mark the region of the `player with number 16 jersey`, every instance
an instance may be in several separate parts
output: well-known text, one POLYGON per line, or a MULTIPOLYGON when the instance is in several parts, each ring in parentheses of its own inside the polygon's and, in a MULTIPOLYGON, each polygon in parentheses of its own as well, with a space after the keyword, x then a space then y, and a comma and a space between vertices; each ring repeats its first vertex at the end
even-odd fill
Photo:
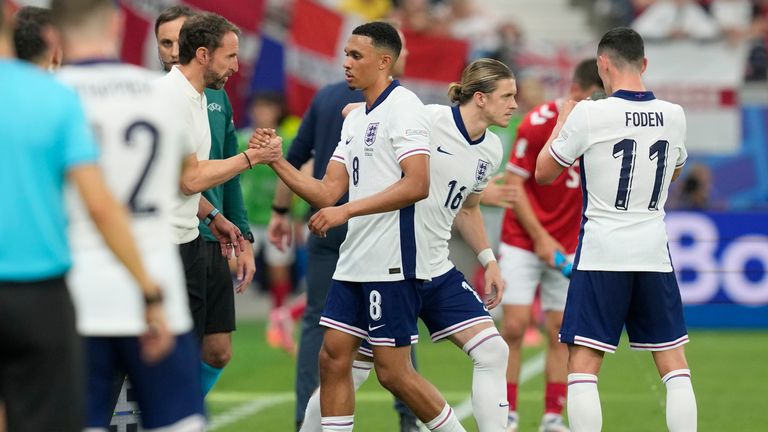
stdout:
POLYGON ((444 274, 455 267, 450 260, 448 243, 450 239, 452 225, 466 198, 473 194, 479 194, 486 188, 492 175, 499 169, 503 150, 499 137, 490 131, 486 131, 480 138, 473 140, 469 137, 464 121, 459 111, 459 106, 427 105, 431 123, 430 134, 434 151, 431 159, 430 180, 430 197, 417 204, 417 209, 423 211, 429 223, 425 228, 430 237, 430 260, 431 274, 433 278, 444 274))

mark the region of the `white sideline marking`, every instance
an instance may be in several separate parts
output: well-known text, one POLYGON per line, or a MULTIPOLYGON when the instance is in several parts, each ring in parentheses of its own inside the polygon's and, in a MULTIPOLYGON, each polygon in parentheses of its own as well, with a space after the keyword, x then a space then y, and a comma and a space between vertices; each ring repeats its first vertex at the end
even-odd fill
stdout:
POLYGON ((225 426, 235 423, 262 410, 291 400, 293 396, 292 394, 276 394, 278 395, 269 396, 250 401, 239 405, 225 412, 214 417, 208 426, 208 431, 214 431, 225 426))
MULTIPOLYGON (((231 409, 212 417, 207 430, 211 432, 244 419, 273 406, 294 401, 296 395, 292 392, 214 392, 205 399, 211 402, 224 403, 240 403, 231 409)), ((543 372, 545 363, 545 353, 542 351, 523 363, 521 369, 519 383, 521 385, 543 372)), ((388 391, 366 391, 355 394, 356 400, 362 402, 392 402, 392 396, 388 391)), ((457 417, 462 420, 472 415, 471 398, 467 398, 454 408, 457 417)), ((454 400, 466 397, 466 392, 442 392, 443 396, 448 399, 454 400)))
MULTIPOLYGON (((279 398, 281 403, 293 402, 295 398, 294 392, 213 392, 207 397, 205 401, 217 403, 240 403, 251 402, 257 400, 279 398)), ((356 400, 364 402, 392 402, 393 396, 388 391, 364 391, 356 393, 356 400)), ((466 396, 466 392, 460 391, 443 392, 444 396, 449 399, 459 399, 466 396)))
MULTIPOLYGON (((544 371, 545 363, 545 352, 541 351, 521 365, 520 375, 518 385, 521 385, 540 374, 544 371)), ((460 421, 472 415, 472 404, 471 397, 469 397, 453 408, 455 414, 460 421)))

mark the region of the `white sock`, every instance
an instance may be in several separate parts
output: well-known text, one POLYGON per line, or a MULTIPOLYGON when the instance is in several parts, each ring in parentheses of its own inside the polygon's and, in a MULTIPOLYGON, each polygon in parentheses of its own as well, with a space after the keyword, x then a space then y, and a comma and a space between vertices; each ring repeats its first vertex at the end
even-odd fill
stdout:
POLYGON ((448 403, 447 402, 439 415, 425 425, 430 431, 441 432, 466 432, 448 403))
POLYGON ((353 431, 354 423, 354 415, 350 415, 346 416, 322 417, 321 424, 322 422, 322 432, 349 432, 353 431))
MULTIPOLYGON (((304 420, 301 427, 300 432, 322 432, 319 387, 312 395, 308 402, 305 412, 304 420)), ((352 373, 354 389, 356 391, 367 379, 373 367, 373 362, 355 360, 353 363, 352 373)))
POLYGON ((697 429, 697 409, 695 397, 691 382, 690 369, 678 369, 670 372, 663 377, 662 380, 666 387, 667 392, 666 401, 666 418, 667 426, 670 432, 695 432, 697 429))
POLYGON ((475 418, 480 431, 504 431, 507 424, 508 404, 506 394, 506 371, 509 352, 508 346, 494 326, 481 331, 466 343, 462 348, 473 360, 472 403, 475 418))
POLYGON ((602 417, 601 408, 597 384, 597 376, 590 374, 576 373, 568 374, 567 410, 569 422, 572 432, 600 432, 602 427, 602 417))

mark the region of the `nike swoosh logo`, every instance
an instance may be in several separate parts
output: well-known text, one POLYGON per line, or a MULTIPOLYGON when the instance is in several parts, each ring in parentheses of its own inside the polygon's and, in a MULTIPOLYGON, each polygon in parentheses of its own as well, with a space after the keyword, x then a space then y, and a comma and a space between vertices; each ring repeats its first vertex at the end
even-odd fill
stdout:
POLYGON ((351 142, 353 138, 349 138, 351 139, 347 139, 345 142, 345 145, 347 145, 351 142))
POLYGON ((499 407, 508 407, 509 405, 509 403, 499 403, 499 407))
POLYGON ((383 327, 387 324, 382 324, 384 325, 381 325, 373 327, 369 326, 368 329, 369 332, 383 327))
POLYGON ((440 146, 438 146, 437 149, 438 152, 443 153, 448 155, 452 155, 453 154, 445 150, 440 146))

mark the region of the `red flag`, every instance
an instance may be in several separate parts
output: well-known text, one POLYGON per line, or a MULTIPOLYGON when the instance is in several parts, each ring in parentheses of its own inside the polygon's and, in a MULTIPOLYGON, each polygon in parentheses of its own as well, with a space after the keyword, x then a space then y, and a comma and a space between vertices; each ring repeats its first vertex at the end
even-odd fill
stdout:
POLYGON ((416 93, 424 103, 448 103, 447 92, 449 83, 461 80, 461 75, 465 66, 469 48, 468 43, 462 40, 410 32, 406 32, 405 36, 407 48, 409 52, 404 75, 401 80, 404 85, 416 93))
POLYGON ((8 0, 7 2, 6 0, 4 7, 5 7, 4 14, 6 22, 10 22, 8 18, 12 16, 18 11, 19 7, 15 0, 8 0))
POLYGON ((132 8, 123 4, 122 8, 125 18, 125 27, 121 52, 121 58, 126 62, 138 65, 145 65, 145 43, 155 44, 154 33, 154 21, 150 22, 145 16, 138 13, 132 8))
MULTIPOLYGON (((150 3, 138 0, 121 0, 121 5, 126 17, 126 25, 121 52, 121 56, 124 61, 156 69, 160 69, 154 32, 154 21, 168 3, 154 2, 150 3)), ((220 14, 238 26, 241 30, 240 46, 248 45, 253 46, 258 45, 259 33, 264 13, 265 0, 231 0, 225 1, 203 0, 185 0, 177 2, 198 10, 204 10, 220 14)), ((255 50, 242 51, 239 60, 239 71, 229 79, 226 87, 233 107, 236 120, 245 114, 245 97, 248 93, 248 85, 256 54, 255 50)))
POLYGON ((468 45, 466 41, 445 37, 435 36, 412 32, 405 32, 406 43, 409 54, 405 71, 405 77, 447 83, 460 80, 465 65, 468 52, 468 45))
POLYGON ((193 8, 216 13, 223 16, 241 28, 242 31, 253 32, 258 32, 262 22, 265 4, 265 0, 230 0, 226 1, 208 0, 185 0, 182 2, 193 8))
POLYGON ((323 86, 343 79, 343 45, 352 25, 356 25, 356 21, 310 0, 297 0, 294 5, 290 30, 286 46, 286 94, 289 113, 301 116, 308 107, 315 92, 323 86))
MULTIPOLYGON (((343 79, 342 66, 344 58, 343 47, 352 31, 362 21, 351 15, 344 15, 309 0, 296 0, 289 36, 286 47, 286 69, 287 99, 289 111, 293 114, 301 116, 308 107, 313 95, 320 87, 343 79)), ((468 43, 455 39, 411 33, 405 35, 409 55, 403 83, 427 103, 447 103, 447 86, 450 82, 459 80, 464 66, 468 51, 468 43)))

